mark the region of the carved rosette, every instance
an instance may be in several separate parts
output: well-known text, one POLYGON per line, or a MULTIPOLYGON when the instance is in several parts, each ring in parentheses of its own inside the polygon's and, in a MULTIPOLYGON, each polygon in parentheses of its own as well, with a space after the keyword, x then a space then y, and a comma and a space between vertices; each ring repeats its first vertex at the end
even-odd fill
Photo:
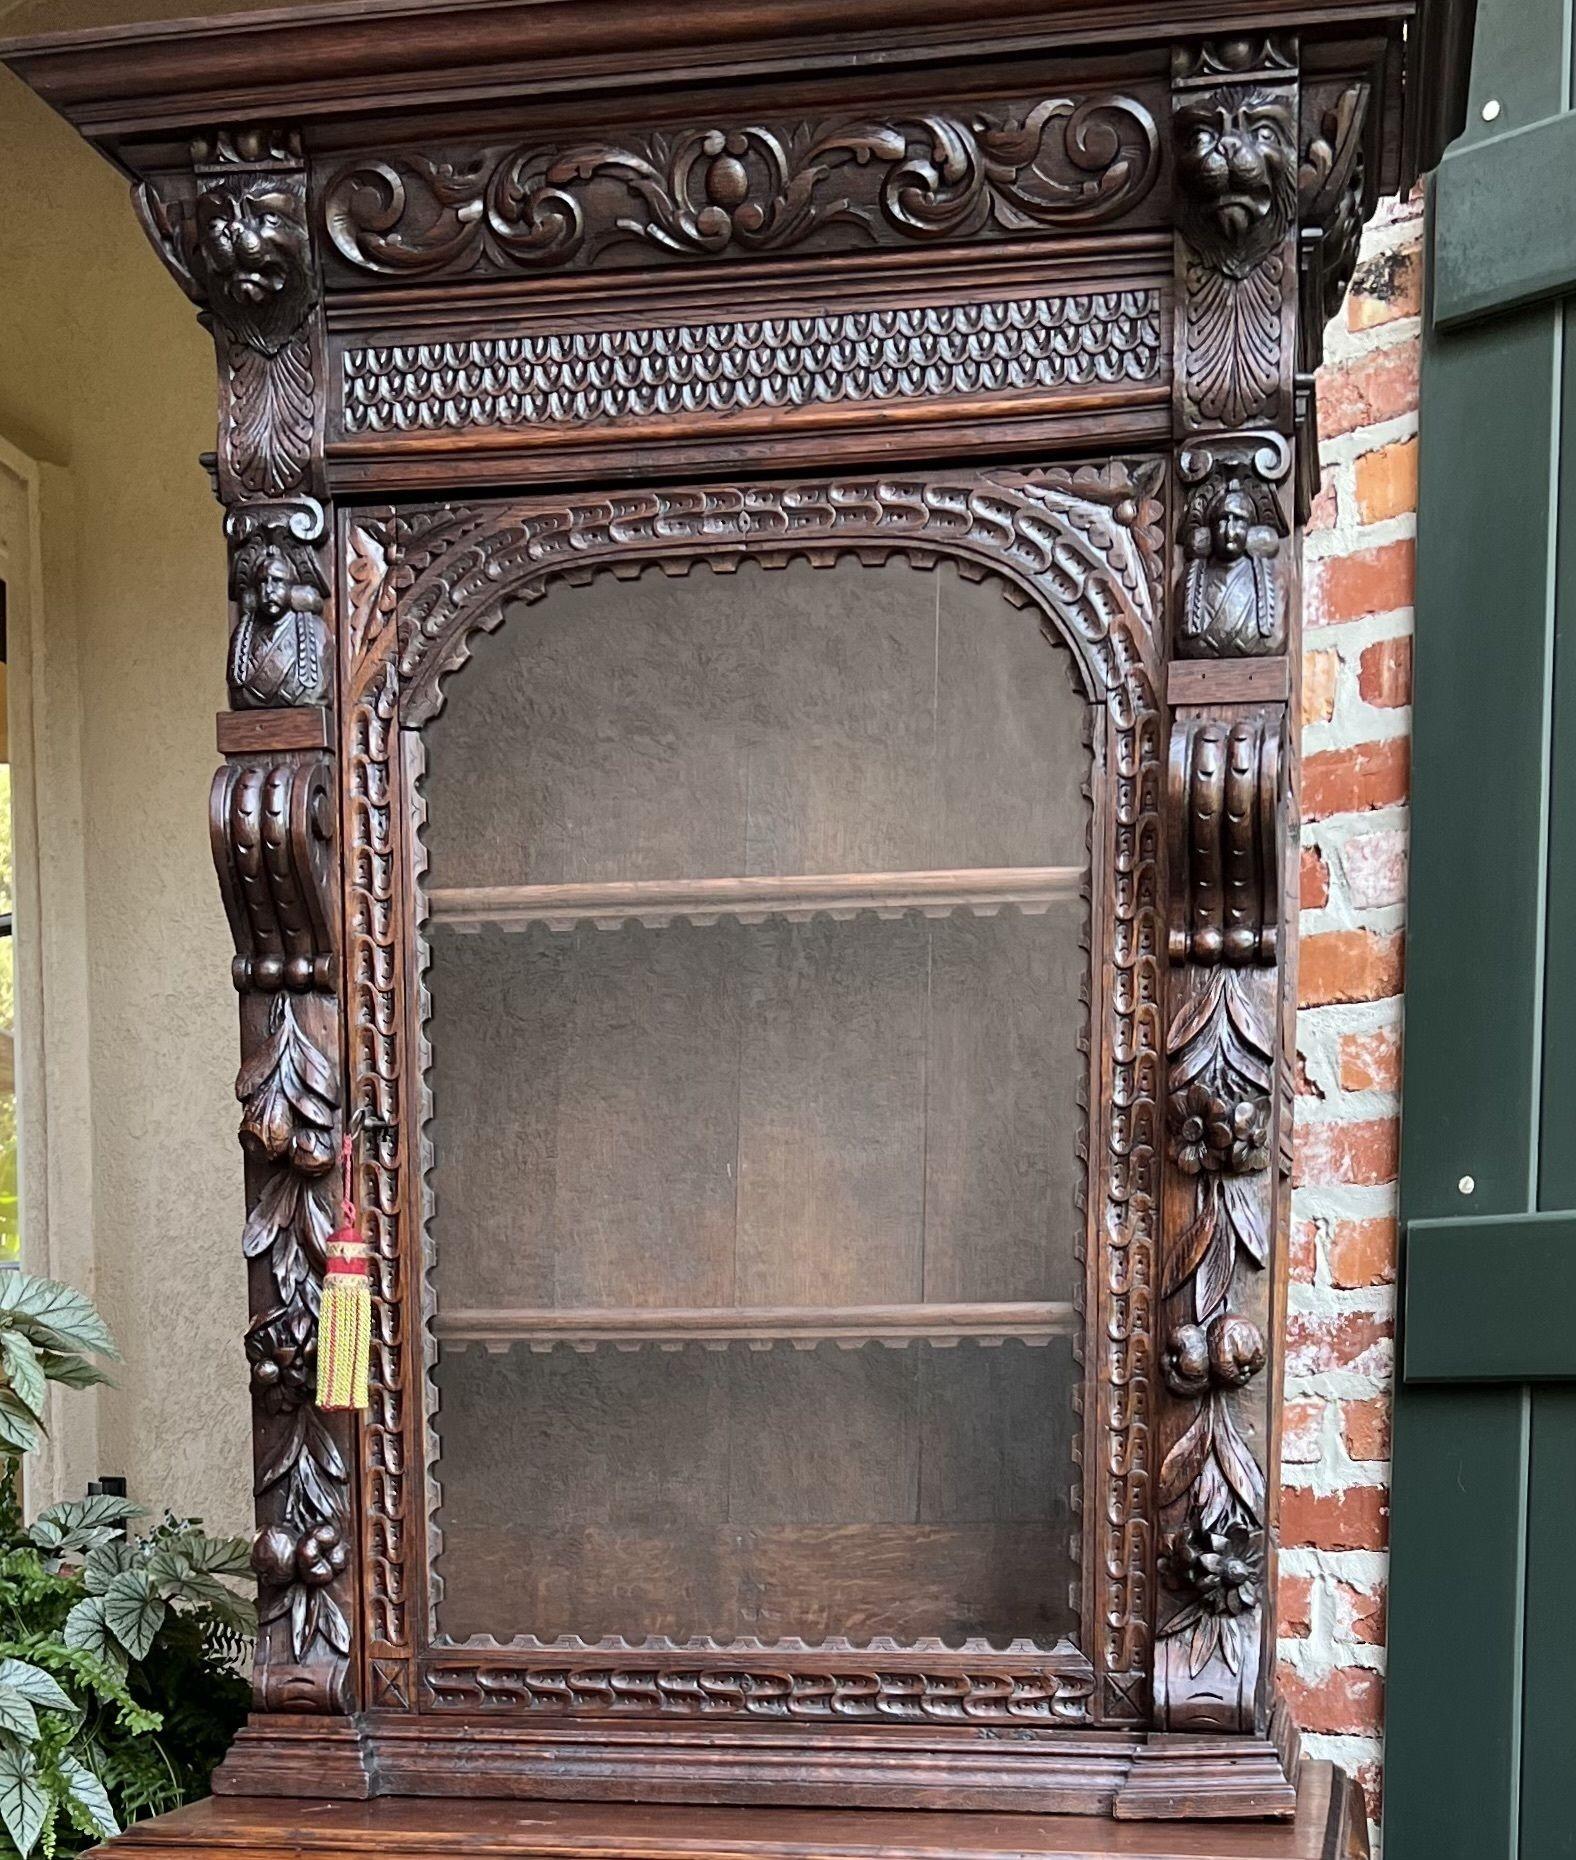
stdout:
MULTIPOLYGON (((426 1706, 462 1712, 502 1705, 544 1714, 604 1709, 707 1717, 1054 1724, 1142 1722, 1147 1706, 1155 1541, 1148 1342, 1153 1330, 1164 1112, 1164 926, 1160 911, 1163 751, 1157 689, 1157 628, 1165 561, 1157 466, 1095 468, 632 491, 621 496, 350 512, 345 521, 343 608, 346 614, 352 1102, 384 1111, 399 1127, 361 1173, 378 1263, 376 1338, 398 1339, 407 1302, 420 1295, 421 1239, 401 1199, 398 1142, 419 1142, 422 1077, 396 1035, 398 870, 418 883, 417 794, 394 752, 398 737, 436 712, 474 637, 552 585, 649 563, 684 572, 699 561, 725 571, 747 556, 763 565, 890 555, 997 577, 1010 600, 1039 610, 1070 642, 1103 723, 1111 786, 1103 856, 1113 873, 1113 910, 1098 934, 1110 1079, 1093 1117, 1089 1229, 1102 1266, 1091 1330, 1104 1354, 1092 1370, 1103 1456, 1083 1473, 1098 1602, 1087 1652, 1063 1648, 1016 1667, 973 1668, 953 1649, 889 1649, 876 1667, 866 1651, 774 1668, 727 1648, 588 1646, 531 1649, 445 1651, 424 1665, 426 1706)), ((421 1487, 402 1472, 433 1455, 424 1403, 407 1399, 407 1372, 392 1361, 369 1416, 367 1518, 373 1687, 410 1699, 410 1595, 420 1523, 421 1487)))

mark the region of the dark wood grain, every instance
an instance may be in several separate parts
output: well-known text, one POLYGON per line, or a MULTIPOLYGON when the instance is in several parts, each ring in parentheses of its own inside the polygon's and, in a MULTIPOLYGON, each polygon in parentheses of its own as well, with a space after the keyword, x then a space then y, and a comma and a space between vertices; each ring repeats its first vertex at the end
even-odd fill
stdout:
POLYGON ((1405 0, 1270 0, 1247 29, 1212 0, 764 0, 422 0, 341 3, 11 45, 7 61, 129 173, 155 250, 214 335, 230 622, 212 826, 240 999, 260 1597, 257 1711, 216 1779, 229 1801, 131 1831, 126 1846, 289 1852, 1120 1854, 1157 1860, 1354 1860, 1362 1841, 1349 1787, 1298 1758, 1273 1686, 1277 1386, 1289 1194, 1294 948, 1283 910, 1294 809, 1301 530, 1318 480, 1314 370, 1376 200, 1438 142, 1460 101, 1415 93, 1460 9, 1405 0), (311 1405, 315 1306, 344 1130, 373 1260, 371 1406, 357 1421, 311 1405), (1204 1817, 1284 1826, 1134 1831, 1204 1817), (378 1791, 445 1801, 337 1809, 378 1791))

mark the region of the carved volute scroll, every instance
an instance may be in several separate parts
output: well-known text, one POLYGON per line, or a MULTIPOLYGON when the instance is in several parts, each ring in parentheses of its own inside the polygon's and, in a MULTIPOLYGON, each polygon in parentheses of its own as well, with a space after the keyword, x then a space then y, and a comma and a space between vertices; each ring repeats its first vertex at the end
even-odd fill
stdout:
POLYGON ((220 392, 215 474, 230 552, 229 686, 232 706, 270 716, 216 774, 211 805, 213 852, 235 943, 243 1058, 236 1085, 249 1196, 242 1246, 249 1268, 251 1319, 244 1344, 253 1388, 260 1631, 253 1679, 259 1708, 277 1713, 345 1712, 352 1706, 351 1434, 344 1418, 315 1409, 315 1336, 326 1239, 339 1220, 342 1093, 339 1014, 337 780, 323 712, 333 689, 322 428, 320 295, 307 218, 307 182, 298 136, 284 128, 247 126, 197 136, 187 170, 140 184, 137 208, 165 263, 197 305, 215 340, 220 392))

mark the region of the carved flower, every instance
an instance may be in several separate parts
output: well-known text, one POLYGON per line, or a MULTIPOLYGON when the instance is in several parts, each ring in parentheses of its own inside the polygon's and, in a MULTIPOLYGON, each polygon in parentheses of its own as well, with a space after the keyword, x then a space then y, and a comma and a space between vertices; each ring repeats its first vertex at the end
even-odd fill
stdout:
POLYGON ((1263 1368, 1266 1358, 1264 1341, 1257 1327, 1248 1320, 1228 1313, 1217 1317, 1208 1328, 1207 1351, 1209 1367, 1217 1383, 1227 1387, 1241 1387, 1263 1368))
POLYGON ((337 1526, 331 1523, 323 1523, 305 1534, 296 1548, 294 1561, 297 1579, 308 1587, 326 1586, 347 1567, 348 1549, 337 1526))
POLYGON ((244 1348, 251 1367, 251 1383, 255 1398, 266 1413, 273 1415, 294 1411, 312 1400, 316 1385, 316 1330, 303 1306, 293 1310, 281 1310, 262 1318, 247 1331, 244 1348))
POLYGON ((1160 1557, 1160 1573, 1167 1587, 1190 1598, 1202 1612, 1217 1616, 1237 1616, 1253 1610, 1258 1604, 1263 1573, 1263 1549, 1256 1533, 1247 1526, 1236 1522, 1219 1529, 1207 1528, 1196 1512, 1168 1541, 1160 1557))
POLYGON ((1205 1331, 1201 1326, 1189 1324, 1176 1327, 1170 1333, 1161 1356, 1162 1373, 1169 1389, 1180 1397, 1196 1396, 1206 1389, 1210 1382, 1211 1355, 1205 1331))
POLYGON ((1263 1169, 1268 1163, 1269 1100, 1257 1097, 1227 1102, 1197 1079, 1170 1098, 1174 1156, 1179 1167, 1187 1174, 1216 1173, 1247 1173, 1263 1169))

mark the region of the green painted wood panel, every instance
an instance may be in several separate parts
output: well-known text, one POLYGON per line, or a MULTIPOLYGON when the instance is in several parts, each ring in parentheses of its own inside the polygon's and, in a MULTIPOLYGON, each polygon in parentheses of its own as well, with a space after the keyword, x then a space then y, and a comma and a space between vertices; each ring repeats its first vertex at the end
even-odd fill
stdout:
POLYGON ((1576 686, 1576 261, 1560 257, 1576 175, 1576 118, 1545 122, 1571 110, 1571 0, 1481 0, 1468 133, 1445 161, 1430 197, 1432 323, 1424 339, 1413 790, 1402 1162, 1403 1260, 1392 1513, 1385 1829, 1387 1860, 1567 1860, 1575 1853, 1568 1778, 1576 1767, 1576 1653, 1565 1576, 1576 1519, 1576 1304, 1576 686))
MULTIPOLYGON (((1576 300, 1563 305, 1565 366, 1561 427, 1567 439, 1561 450, 1559 484, 1560 530, 1555 568, 1555 628, 1552 671, 1551 778, 1548 786, 1547 931, 1546 935, 1542 1102, 1536 1206, 1547 1209, 1576 1208, 1576 300)), ((1576 213, 1563 216, 1576 223, 1576 213)))
POLYGON ((1404 1308, 1404 1375, 1406 1382, 1576 1380, 1576 1212, 1413 1222, 1409 1226, 1404 1308))
POLYGON ((1548 177, 1576 170, 1576 117, 1562 113, 1482 143, 1443 165, 1438 178, 1434 283, 1434 323, 1442 330, 1570 290, 1576 283, 1576 215, 1549 211, 1548 177))

